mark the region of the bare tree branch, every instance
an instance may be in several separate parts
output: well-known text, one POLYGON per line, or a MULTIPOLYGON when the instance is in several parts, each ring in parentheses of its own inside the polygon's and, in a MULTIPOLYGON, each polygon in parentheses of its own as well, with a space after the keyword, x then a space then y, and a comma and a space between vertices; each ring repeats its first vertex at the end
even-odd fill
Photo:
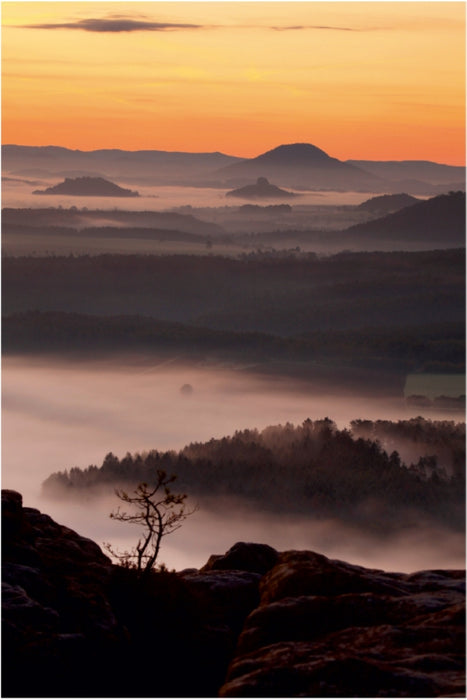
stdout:
POLYGON ((109 543, 104 543, 105 549, 125 566, 134 566, 141 575, 150 571, 156 563, 160 548, 162 537, 179 529, 183 521, 198 508, 187 510, 185 502, 187 494, 174 494, 168 486, 175 481, 176 475, 168 476, 164 470, 158 470, 156 484, 150 488, 145 482, 138 485, 133 495, 117 489, 114 493, 124 502, 136 507, 136 513, 129 513, 118 508, 109 515, 113 519, 132 524, 141 524, 144 528, 143 535, 138 540, 136 547, 131 552, 116 553, 109 543), (153 498, 163 490, 164 495, 157 500, 153 498))

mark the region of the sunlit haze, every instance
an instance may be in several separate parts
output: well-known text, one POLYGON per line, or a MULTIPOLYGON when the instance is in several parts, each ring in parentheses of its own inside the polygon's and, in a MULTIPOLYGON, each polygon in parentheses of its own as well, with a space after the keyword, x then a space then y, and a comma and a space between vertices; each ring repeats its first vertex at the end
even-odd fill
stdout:
POLYGON ((421 159, 460 165, 465 162, 465 3, 457 2, 3 2, 2 7, 2 143, 33 145, 58 145, 76 149, 122 148, 196 152, 217 151, 244 157, 253 157, 282 143, 306 142, 315 144, 335 158, 385 160, 421 159))
MULTIPOLYGON (((314 420, 331 414, 342 428, 358 417, 396 419, 413 415, 401 400, 353 396, 346 399, 331 391, 327 395, 314 391, 312 383, 299 386, 289 381, 242 374, 237 371, 150 363, 92 362, 77 366, 55 360, 6 358, 3 364, 3 487, 21 490, 26 505, 36 507, 101 544, 109 540, 122 550, 131 545, 135 535, 132 527, 113 522, 107 517, 117 503, 110 486, 106 498, 90 498, 86 495, 73 502, 47 498, 41 494, 41 482, 54 471, 101 463, 109 450, 121 458, 129 451, 180 449, 190 442, 231 435, 237 430, 290 422, 299 426, 308 416, 314 420), (179 392, 185 382, 192 382, 195 391, 188 398, 179 392)), ((397 533, 381 547, 376 536, 356 530, 350 537, 349 527, 332 518, 314 523, 312 519, 289 514, 273 518, 266 509, 252 508, 237 499, 211 499, 207 493, 200 509, 180 532, 163 544, 163 561, 173 567, 200 566, 213 551, 224 551, 239 539, 266 541, 280 549, 309 548, 364 564, 406 571, 433 566, 461 566, 464 552, 463 535, 425 527, 419 522, 414 530, 405 530, 403 538, 397 533)))

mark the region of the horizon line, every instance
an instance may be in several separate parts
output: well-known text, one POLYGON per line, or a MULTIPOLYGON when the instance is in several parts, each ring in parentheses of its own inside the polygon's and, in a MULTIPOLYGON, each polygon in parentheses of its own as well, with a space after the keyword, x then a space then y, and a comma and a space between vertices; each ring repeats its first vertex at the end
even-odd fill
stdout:
MULTIPOLYGON (((161 148, 143 148, 133 149, 117 147, 107 147, 87 149, 77 148, 50 143, 45 145, 14 143, 1 143, 1 147, 17 146, 24 148, 57 148, 73 152, 90 153, 98 151, 120 151, 128 153, 154 152, 187 154, 192 155, 204 155, 219 154, 244 160, 250 160, 282 146, 301 144, 305 145, 309 145, 319 148, 310 142, 298 141, 300 142, 281 143, 254 156, 239 156, 218 150, 202 151, 168 150, 161 148)), ((453 167, 457 167, 466 168, 466 162, 461 163, 443 162, 431 160, 428 158, 407 158, 395 159, 367 158, 351 157, 343 160, 340 162, 357 161, 394 163, 411 162, 426 162, 453 167)))

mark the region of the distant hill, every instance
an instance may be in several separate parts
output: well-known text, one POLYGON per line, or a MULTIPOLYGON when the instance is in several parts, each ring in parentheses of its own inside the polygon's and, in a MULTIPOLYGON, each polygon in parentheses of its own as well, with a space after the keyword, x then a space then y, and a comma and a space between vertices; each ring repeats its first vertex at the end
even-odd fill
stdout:
POLYGON ((293 193, 289 192, 269 183, 266 177, 259 177, 255 185, 248 185, 244 187, 227 192, 226 196, 248 199, 259 199, 282 198, 292 198, 298 196, 293 193))
POLYGON ((380 214, 380 215, 392 213, 416 203, 420 200, 408 194, 403 193, 399 194, 383 195, 371 198, 361 203, 358 208, 367 211, 380 214))
POLYGON ((355 225, 346 229, 346 233, 370 238, 387 237, 402 241, 405 237, 422 240, 428 242, 432 239, 441 238, 446 242, 450 242, 460 246, 465 246, 466 205, 465 192, 456 192, 445 195, 440 195, 425 201, 419 202, 387 216, 368 222, 355 225))
POLYGON ((63 177, 73 177, 77 175, 99 176, 127 183, 150 184, 207 184, 214 183, 212 173, 218 169, 242 159, 216 152, 210 153, 191 153, 154 150, 128 151, 117 149, 105 149, 90 151, 73 150, 55 146, 36 147, 9 144, 2 146, 2 172, 22 176, 44 177, 52 175, 63 177))
POLYGON ((441 184, 448 185, 450 189, 457 189, 451 186, 455 183, 459 184, 464 183, 465 189, 465 179, 466 171, 464 166, 453 166, 427 161, 379 161, 357 160, 348 160, 347 163, 353 166, 361 168, 367 172, 390 181, 415 180, 426 182, 436 185, 441 184))
POLYGON ((114 197, 140 197, 138 192, 123 188, 109 181, 99 177, 79 177, 77 178, 67 178, 61 183, 43 190, 34 190, 32 194, 47 195, 62 195, 85 196, 114 197))
POLYGON ((281 145, 253 159, 253 162, 268 165, 277 165, 298 167, 315 165, 320 164, 327 167, 333 163, 339 162, 336 158, 331 158, 325 151, 311 144, 305 143, 294 143, 296 144, 281 145))
POLYGON ((128 151, 117 149, 103 149, 91 151, 73 150, 56 146, 35 147, 10 144, 2 146, 2 171, 4 175, 34 178, 58 177, 97 176, 123 183, 147 185, 194 185, 218 187, 238 187, 249 184, 256 178, 263 176, 279 185, 299 189, 351 190, 381 193, 408 192, 414 194, 432 195, 465 188, 465 168, 424 161, 392 161, 340 160, 331 157, 323 150, 309 143, 294 143, 281 145, 250 160, 217 152, 205 153, 191 153, 154 150, 128 151))
POLYGON ((331 157, 322 150, 311 144, 305 143, 294 144, 282 145, 255 158, 244 160, 221 169, 217 174, 227 182, 231 182, 249 179, 262 176, 274 180, 283 185, 300 189, 323 189, 327 190, 350 189, 365 191, 381 191, 381 178, 369 174, 357 167, 350 165, 331 157))

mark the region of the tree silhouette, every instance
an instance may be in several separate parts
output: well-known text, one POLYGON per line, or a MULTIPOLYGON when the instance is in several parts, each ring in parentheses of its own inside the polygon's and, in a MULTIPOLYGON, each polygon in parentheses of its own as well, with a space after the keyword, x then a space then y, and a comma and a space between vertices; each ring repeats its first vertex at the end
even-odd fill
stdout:
POLYGON ((150 486, 144 482, 139 484, 132 495, 122 490, 117 489, 115 493, 123 502, 129 504, 135 508, 134 512, 121 511, 120 507, 110 514, 110 518, 121 521, 143 526, 143 533, 134 549, 121 553, 115 552, 109 543, 104 544, 105 548, 126 567, 136 568, 137 572, 142 575, 147 574, 155 565, 163 537, 179 529, 186 518, 193 513, 196 509, 187 510, 185 502, 187 494, 174 494, 169 487, 176 479, 176 475, 168 476, 164 470, 157 470, 157 477, 155 485, 150 486))

